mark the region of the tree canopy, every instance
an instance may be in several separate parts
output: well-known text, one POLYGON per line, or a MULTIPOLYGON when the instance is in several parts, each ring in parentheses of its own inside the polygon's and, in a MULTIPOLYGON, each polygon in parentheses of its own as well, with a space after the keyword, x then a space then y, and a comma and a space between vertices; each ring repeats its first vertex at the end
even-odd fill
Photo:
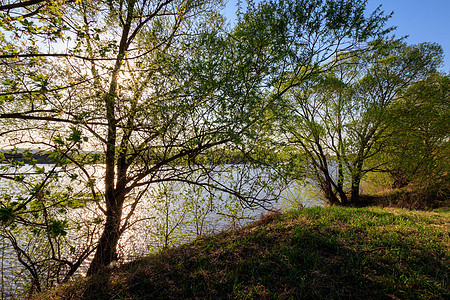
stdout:
MULTIPOLYGON (((387 134, 392 134, 394 123, 399 122, 398 115, 393 119, 391 112, 393 108, 403 102, 408 93, 407 91, 415 86, 425 84, 428 76, 437 77, 437 69, 442 62, 442 49, 437 45, 430 43, 409 45, 399 40, 379 40, 353 53, 342 53, 340 57, 341 62, 339 66, 312 78, 301 86, 293 88, 286 96, 286 105, 282 120, 287 140, 293 145, 297 145, 306 156, 306 162, 311 164, 313 176, 317 179, 324 194, 330 203, 347 202, 347 190, 344 186, 345 176, 350 183, 351 203, 358 203, 361 179, 369 172, 382 170, 385 160, 370 160, 381 152, 388 153, 385 143, 387 134)), ((438 101, 444 101, 445 96, 438 101)), ((416 131, 410 128, 410 132, 416 131)), ((445 131, 444 127, 439 127, 445 131)))

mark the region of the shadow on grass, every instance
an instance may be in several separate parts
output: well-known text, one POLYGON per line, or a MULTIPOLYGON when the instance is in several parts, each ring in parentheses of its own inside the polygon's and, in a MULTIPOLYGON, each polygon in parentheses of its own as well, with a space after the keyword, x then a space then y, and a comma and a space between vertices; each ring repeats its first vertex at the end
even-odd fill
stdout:
POLYGON ((73 295, 72 299, 363 299, 448 299, 450 295, 448 287, 449 275, 448 235, 425 225, 411 226, 416 220, 404 217, 400 218, 387 212, 337 208, 317 208, 289 215, 275 215, 237 231, 228 232, 198 240, 192 243, 126 265, 116 270, 87 279, 81 284, 67 288, 65 296, 73 295))
POLYGON ((436 188, 407 190, 406 189, 393 189, 388 193, 376 195, 360 195, 360 200, 358 204, 349 204, 356 207, 369 207, 374 206, 403 208, 413 210, 423 210, 446 209, 450 209, 450 192, 449 188, 436 188))

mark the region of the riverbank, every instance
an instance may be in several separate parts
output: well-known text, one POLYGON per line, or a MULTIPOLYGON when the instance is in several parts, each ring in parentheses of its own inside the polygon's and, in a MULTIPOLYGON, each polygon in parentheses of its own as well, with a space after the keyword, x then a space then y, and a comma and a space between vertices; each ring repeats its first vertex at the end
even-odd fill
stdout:
POLYGON ((279 214, 272 214, 241 229, 203 238, 177 248, 133 262, 90 278, 85 278, 40 295, 37 299, 235 299, 316 299, 320 298, 337 299, 341 298, 358 299, 448 299, 450 295, 449 287, 450 261, 450 211, 446 209, 430 211, 411 211, 402 209, 373 207, 359 208, 337 207, 317 207, 279 214))

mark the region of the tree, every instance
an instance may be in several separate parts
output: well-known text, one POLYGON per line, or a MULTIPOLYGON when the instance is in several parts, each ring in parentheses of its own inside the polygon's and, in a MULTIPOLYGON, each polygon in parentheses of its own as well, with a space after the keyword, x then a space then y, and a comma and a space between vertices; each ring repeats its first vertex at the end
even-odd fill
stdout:
MULTIPOLYGON (((2 219, 6 225, 17 224, 53 228, 53 236, 60 237, 67 229, 67 224, 57 218, 45 219, 45 212, 66 205, 68 200, 82 200, 88 198, 97 203, 102 215, 91 220, 91 224, 103 226, 97 243, 87 245, 75 264, 64 261, 72 274, 89 253, 96 251, 87 274, 94 274, 117 259, 117 245, 120 237, 130 224, 133 213, 145 193, 153 184, 171 181, 187 183, 226 191, 251 206, 261 200, 238 185, 232 188, 213 178, 218 168, 210 162, 202 163, 200 156, 241 151, 246 155, 251 154, 256 143, 262 141, 260 130, 274 117, 268 112, 288 90, 303 83, 308 76, 324 71, 318 66, 327 61, 337 52, 356 48, 367 40, 384 33, 383 26, 387 18, 378 10, 368 17, 364 16, 365 1, 296 1, 264 2, 256 6, 251 5, 237 26, 230 32, 225 29, 223 20, 215 11, 215 4, 207 1, 171 0, 163 1, 120 0, 116 1, 85 1, 67 2, 56 7, 61 25, 60 37, 66 38, 67 47, 59 52, 52 49, 54 36, 30 33, 37 40, 30 52, 23 46, 0 56, 7 75, 3 79, 3 105, 0 112, 2 144, 51 151, 56 167, 23 197, 2 203, 2 219), (73 182, 64 194, 58 189, 57 172, 66 172, 73 182), (98 182, 98 176, 89 166, 104 162, 103 187, 98 182), (40 222, 30 221, 33 213, 39 213, 40 222), (41 52, 43 42, 50 44, 48 52, 41 52), (126 202, 130 208, 124 213, 126 202)), ((45 23, 47 10, 38 10, 35 16, 41 16, 45 23)))
POLYGON ((393 125, 387 116, 390 108, 402 99, 407 88, 417 82, 421 81, 434 72, 441 62, 442 51, 440 47, 434 44, 407 45, 401 41, 380 41, 373 42, 368 48, 355 52, 341 54, 340 61, 347 61, 337 68, 333 68, 327 75, 311 80, 309 89, 295 89, 288 95, 290 118, 285 119, 290 121, 285 125, 290 141, 299 145, 315 169, 313 173, 317 176, 325 196, 331 204, 339 201, 343 203, 347 201, 346 193, 343 188, 344 176, 344 165, 350 177, 351 203, 358 203, 360 181, 367 172, 381 169, 382 162, 367 164, 368 160, 385 148, 383 141, 389 127, 393 125), (338 172, 337 178, 332 175, 336 167, 338 172))
MULTIPOLYGON (((268 36, 272 39, 269 50, 272 57, 277 57, 276 63, 271 65, 271 78, 268 87, 268 94, 275 108, 273 116, 281 121, 282 127, 290 125, 282 124, 289 121, 289 115, 280 116, 280 107, 285 107, 289 112, 293 109, 286 97, 291 91, 307 89, 305 82, 342 64, 344 60, 336 54, 346 51, 350 52, 364 46, 368 41, 379 38, 390 32, 393 28, 384 28, 384 24, 390 16, 386 16, 379 8, 368 17, 364 15, 366 1, 284 1, 282 2, 270 2, 250 7, 250 13, 243 16, 244 24, 248 24, 248 31, 257 29, 257 32, 262 32, 261 40, 268 36)), ((327 165, 317 166, 324 171, 325 181, 324 189, 326 194, 336 200, 331 191, 332 187, 327 165)), ((320 156, 326 156, 323 152, 320 156)))
MULTIPOLYGON (((87 274, 94 274, 117 258, 117 242, 132 220, 133 212, 147 190, 155 183, 177 181, 227 191, 239 199, 254 206, 256 198, 237 186, 232 189, 214 178, 217 170, 210 160, 200 165, 198 157, 206 153, 220 155, 247 143, 258 126, 264 103, 260 101, 260 83, 265 73, 260 71, 265 65, 255 63, 263 50, 243 48, 242 36, 232 36, 223 29, 223 20, 214 11, 214 5, 207 2, 175 1, 155 2, 141 1, 83 2, 60 6, 63 22, 69 29, 66 35, 71 38, 66 53, 43 53, 4 55, 4 66, 18 77, 4 80, 5 98, 1 113, 3 143, 13 145, 50 151, 56 165, 41 182, 27 192, 30 196, 2 202, 2 219, 6 225, 18 224, 44 228, 57 227, 54 236, 59 237, 67 232, 68 224, 53 217, 30 221, 36 212, 45 215, 66 204, 68 200, 85 199, 88 191, 91 199, 97 203, 104 216, 94 218, 90 223, 104 225, 98 243, 88 244, 75 263, 64 261, 55 256, 51 258, 71 268, 62 280, 67 280, 92 251, 96 251, 87 274), (41 73, 34 73, 28 61, 22 66, 30 71, 25 73, 12 63, 18 58, 31 60, 39 56, 39 68, 46 67, 41 73), (56 170, 63 171, 73 180, 64 194, 57 188, 56 170), (104 162, 104 190, 96 183, 99 179, 89 166, 100 162, 104 162), (130 210, 123 216, 123 209, 128 198, 130 210)), ((40 276, 33 269, 35 262, 24 263, 36 279, 40 276)))
POLYGON ((344 66, 339 66, 331 71, 314 77, 302 86, 293 88, 290 92, 285 95, 287 101, 282 126, 289 144, 296 146, 303 155, 298 163, 307 165, 305 173, 317 182, 327 201, 331 204, 338 202, 347 203, 347 198, 344 188, 344 164, 345 146, 347 102, 351 94, 350 84, 351 74, 344 71, 344 66))
POLYGON ((412 184, 425 188, 440 183, 446 183, 445 176, 448 166, 448 134, 447 121, 449 117, 449 99, 450 77, 445 74, 435 73, 422 80, 408 87, 401 100, 390 107, 388 114, 390 125, 383 141, 386 145, 386 149, 376 158, 386 163, 383 170, 389 173, 394 180, 393 187, 400 188, 412 184))
POLYGON ((367 172, 378 169, 380 165, 364 166, 366 161, 384 148, 384 144, 380 142, 390 124, 390 120, 385 118, 389 107, 403 98, 405 90, 416 82, 423 80, 428 76, 436 71, 437 67, 442 63, 442 50, 440 46, 430 43, 424 43, 416 45, 409 45, 400 41, 377 44, 375 50, 364 58, 363 66, 368 62, 368 68, 359 71, 363 71, 364 76, 355 86, 355 92, 351 107, 354 112, 349 127, 349 139, 348 144, 353 146, 348 149, 346 162, 351 175, 351 194, 352 202, 357 203, 359 198, 359 186, 362 178, 367 172))

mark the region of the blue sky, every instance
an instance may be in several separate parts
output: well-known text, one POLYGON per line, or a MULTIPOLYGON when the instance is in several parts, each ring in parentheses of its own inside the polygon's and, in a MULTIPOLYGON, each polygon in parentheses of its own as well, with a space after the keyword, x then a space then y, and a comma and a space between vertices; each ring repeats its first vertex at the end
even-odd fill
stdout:
POLYGON ((394 15, 389 22, 388 26, 398 26, 395 33, 397 37, 408 35, 407 42, 412 44, 424 42, 435 42, 441 45, 444 51, 444 66, 443 71, 450 72, 450 0, 368 0, 368 10, 374 10, 377 6, 381 4, 383 9, 386 13, 393 11, 394 15))
MULTIPOLYGON (((450 0, 368 0, 367 7, 369 11, 374 11, 380 4, 382 9, 387 13, 394 12, 393 16, 389 21, 388 26, 397 26, 395 33, 396 37, 408 36, 407 43, 414 44, 424 42, 435 42, 441 45, 444 51, 444 66, 442 71, 450 73, 450 0)), ((228 4, 225 10, 228 19, 235 14, 236 9, 236 0, 228 0, 228 4)))

